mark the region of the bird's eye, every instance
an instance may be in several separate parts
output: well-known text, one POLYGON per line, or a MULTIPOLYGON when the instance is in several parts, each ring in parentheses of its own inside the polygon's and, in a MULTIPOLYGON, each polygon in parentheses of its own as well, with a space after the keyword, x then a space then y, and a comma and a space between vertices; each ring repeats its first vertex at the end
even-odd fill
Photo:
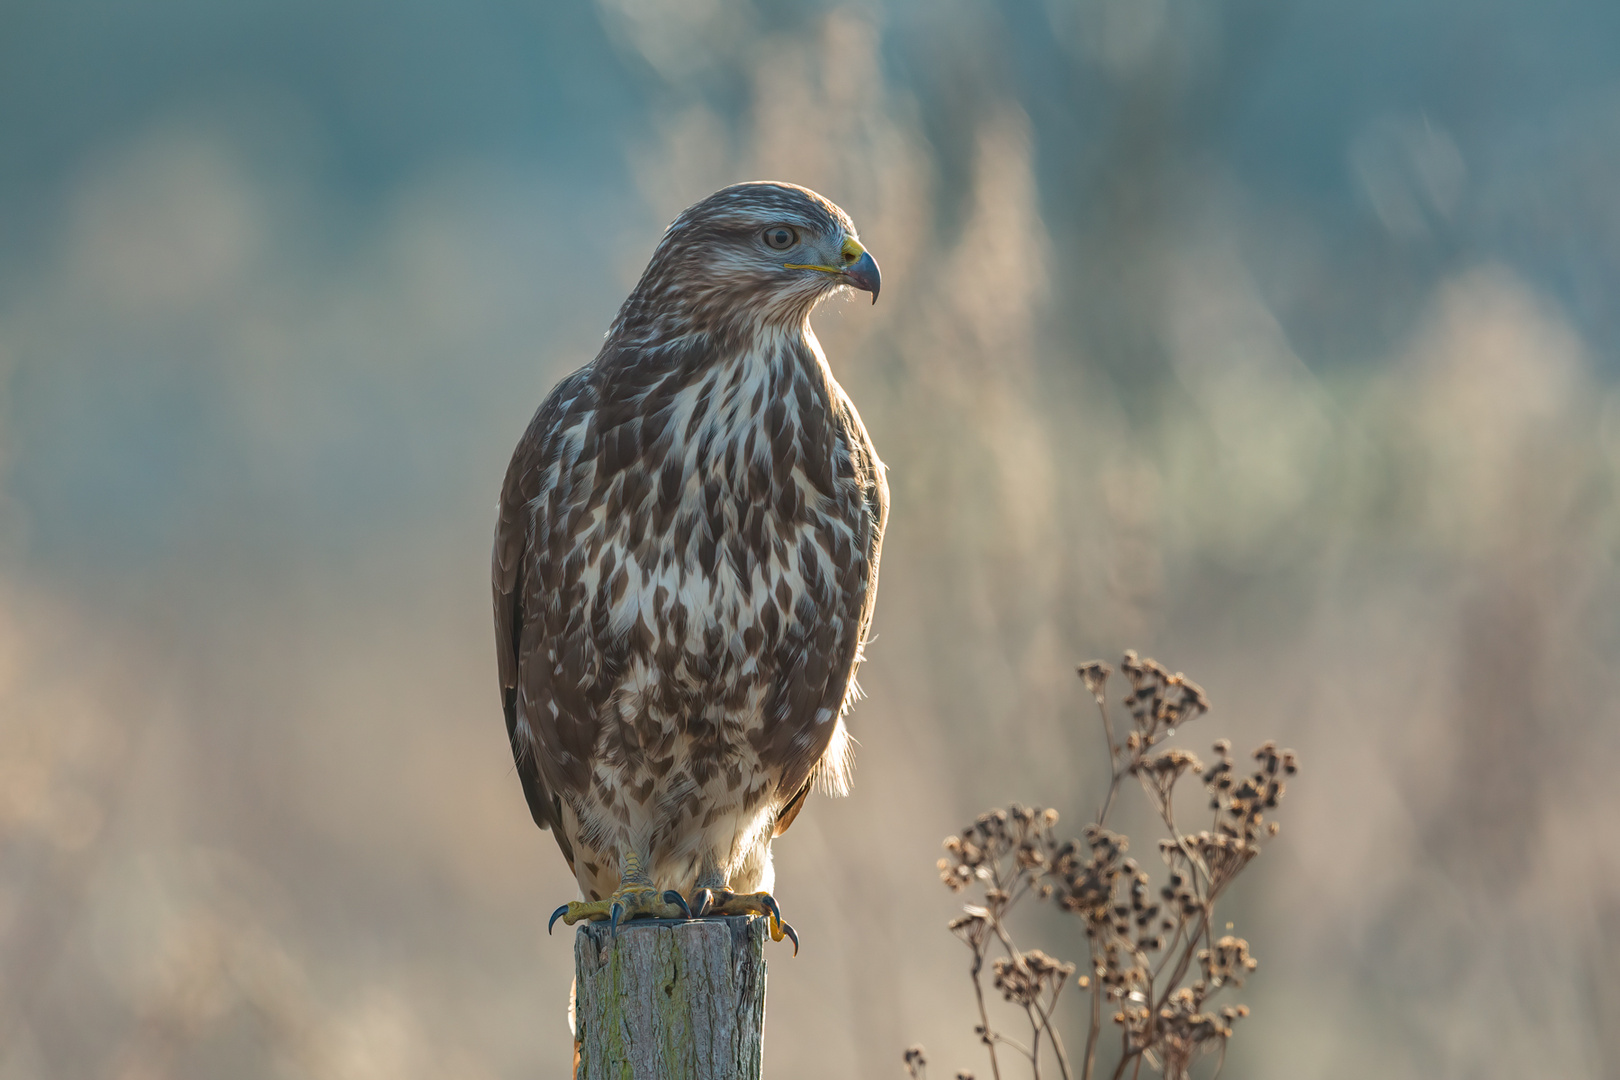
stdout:
POLYGON ((785 226, 776 226, 766 230, 764 234, 764 240, 769 247, 775 250, 787 250, 796 244, 798 240, 798 234, 793 228, 785 226))

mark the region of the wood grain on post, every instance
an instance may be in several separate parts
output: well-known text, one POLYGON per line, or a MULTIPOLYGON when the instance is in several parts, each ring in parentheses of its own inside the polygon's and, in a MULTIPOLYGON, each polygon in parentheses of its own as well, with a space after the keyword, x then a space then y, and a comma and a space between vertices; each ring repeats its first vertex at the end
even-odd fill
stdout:
POLYGON ((576 935, 576 1039, 581 1057, 575 1080, 759 1080, 761 1075, 766 983, 766 920, 755 915, 691 920, 640 920, 620 926, 615 942, 605 922, 582 924, 576 935))

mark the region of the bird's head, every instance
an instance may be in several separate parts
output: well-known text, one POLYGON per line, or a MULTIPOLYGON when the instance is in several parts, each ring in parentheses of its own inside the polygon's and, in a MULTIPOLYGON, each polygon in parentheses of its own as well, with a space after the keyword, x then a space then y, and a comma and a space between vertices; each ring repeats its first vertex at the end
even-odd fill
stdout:
POLYGON ((802 322, 822 298, 846 286, 872 293, 875 302, 882 282, 877 264, 859 241, 853 222, 841 208, 807 188, 780 182, 749 182, 724 188, 683 211, 666 231, 638 285, 621 312, 619 323, 656 321, 668 330, 673 319, 691 329, 749 333, 772 325, 789 326, 802 322))

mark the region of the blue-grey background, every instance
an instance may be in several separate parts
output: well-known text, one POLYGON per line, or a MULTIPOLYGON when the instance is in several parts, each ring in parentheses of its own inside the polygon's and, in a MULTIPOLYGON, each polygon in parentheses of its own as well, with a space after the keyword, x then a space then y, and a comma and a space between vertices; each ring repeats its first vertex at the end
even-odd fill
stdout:
MULTIPOLYGON (((570 946, 541 920, 573 891, 553 842, 531 826, 503 741, 487 613, 487 542, 506 456, 551 383, 587 358, 670 217, 725 182, 773 177, 812 185, 852 212, 886 276, 880 304, 833 302, 814 321, 890 468, 894 504, 851 799, 816 802, 777 846, 778 894, 806 944, 797 960, 773 950, 767 1067, 772 1077, 896 1077, 905 1045, 927 1043, 938 1074, 985 1073, 960 946, 942 928, 957 903, 934 880, 938 841, 985 807, 1013 800, 1056 806, 1077 831, 1101 790, 1100 739, 1072 663, 1135 646, 1202 681, 1217 707, 1186 740, 1280 738, 1304 756, 1278 838, 1228 912, 1261 960, 1227 1074, 1257 1077, 1609 1077, 1620 1071, 1620 786, 1620 506, 1620 8, 1603 0, 1210 0, 383 2, 0 1, 0 1079, 563 1076, 570 946)), ((1036 918, 1025 942, 1076 959, 1076 927, 1036 918)))

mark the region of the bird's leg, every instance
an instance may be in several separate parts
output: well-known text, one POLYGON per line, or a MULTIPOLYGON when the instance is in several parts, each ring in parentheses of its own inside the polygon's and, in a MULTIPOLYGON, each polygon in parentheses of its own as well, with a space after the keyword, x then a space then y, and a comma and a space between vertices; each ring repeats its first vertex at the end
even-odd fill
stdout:
POLYGON ((658 890, 636 852, 630 851, 622 855, 619 887, 605 900, 568 902, 554 911, 548 924, 548 932, 560 916, 567 926, 580 921, 609 920, 615 938, 618 923, 638 918, 691 918, 691 913, 684 898, 675 890, 658 890))
POLYGON ((779 907, 771 893, 763 891, 751 893, 734 893, 727 886, 724 873, 711 868, 699 876, 692 898, 692 910, 695 917, 715 915, 761 915, 767 918, 772 940, 779 942, 786 937, 792 941, 796 956, 799 943, 795 929, 782 919, 779 907))

